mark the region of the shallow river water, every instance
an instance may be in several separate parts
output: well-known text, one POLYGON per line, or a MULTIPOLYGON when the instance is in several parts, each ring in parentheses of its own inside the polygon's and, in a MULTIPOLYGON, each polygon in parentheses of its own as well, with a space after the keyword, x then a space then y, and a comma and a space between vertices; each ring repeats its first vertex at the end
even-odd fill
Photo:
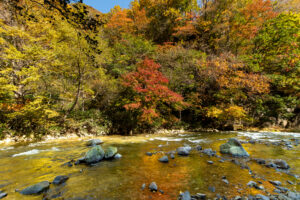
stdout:
POLYGON ((131 199, 136 200, 151 199, 176 200, 180 192, 188 190, 191 194, 203 193, 212 199, 218 194, 225 195, 228 199, 236 196, 265 194, 263 191, 247 187, 247 183, 252 180, 257 182, 261 181, 267 192, 273 193, 274 186, 267 181, 272 180, 282 181, 282 186, 295 191, 300 191, 299 178, 294 176, 300 175, 300 145, 288 149, 284 146, 266 145, 265 142, 274 142, 283 140, 300 139, 300 133, 265 133, 232 132, 228 133, 184 133, 168 135, 144 135, 128 137, 123 136, 106 136, 98 137, 104 141, 103 148, 112 145, 117 147, 119 153, 123 155, 120 160, 103 161, 94 166, 79 165, 68 167, 63 164, 73 159, 75 160, 83 156, 90 149, 84 145, 89 138, 71 140, 58 140, 27 144, 20 144, 12 146, 0 145, 0 191, 5 191, 9 195, 3 199, 20 200, 43 199, 43 195, 33 196, 24 196, 14 190, 23 189, 29 186, 42 181, 52 181, 57 175, 69 175, 69 179, 63 186, 50 186, 49 195, 57 196, 57 199, 103 199, 108 200, 131 199), (220 158, 208 156, 193 149, 188 157, 182 157, 175 155, 175 159, 170 159, 169 163, 162 163, 157 160, 166 153, 184 145, 189 145, 193 147, 200 145, 204 148, 211 148, 224 158, 230 158, 219 153, 219 146, 232 137, 248 142, 251 137, 264 142, 253 144, 248 143, 242 144, 251 158, 274 159, 284 159, 291 167, 289 171, 280 171, 260 165, 253 161, 246 162, 253 174, 231 161, 219 162, 220 158), (141 191, 141 187, 144 183, 148 186, 154 180, 157 184, 159 189, 163 190, 164 194, 150 192, 147 188, 141 191), (147 156, 145 152, 160 152, 152 156, 147 156), (228 179, 229 185, 222 181, 223 175, 228 179), (209 187, 215 187, 215 192, 210 192, 209 187), (294 185, 287 183, 289 179, 294 185), (213 160, 213 164, 206 163, 213 160))

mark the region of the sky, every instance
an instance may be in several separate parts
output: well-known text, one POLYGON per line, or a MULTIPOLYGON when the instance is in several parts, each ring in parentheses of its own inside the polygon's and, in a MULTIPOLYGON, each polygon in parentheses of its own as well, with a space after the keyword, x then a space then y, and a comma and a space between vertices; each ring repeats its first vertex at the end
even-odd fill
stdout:
POLYGON ((104 13, 105 13, 109 12, 111 8, 112 8, 116 5, 120 5, 123 8, 128 8, 131 1, 132 0, 83 0, 84 3, 91 6, 104 13))

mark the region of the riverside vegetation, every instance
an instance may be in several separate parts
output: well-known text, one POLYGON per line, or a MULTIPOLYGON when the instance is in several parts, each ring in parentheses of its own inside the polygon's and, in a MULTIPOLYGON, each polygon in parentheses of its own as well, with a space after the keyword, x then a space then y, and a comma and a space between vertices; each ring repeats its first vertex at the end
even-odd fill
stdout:
POLYGON ((106 133, 121 134, 152 132, 159 129, 186 129, 211 128, 224 130, 273 127, 295 129, 299 128, 300 113, 299 100, 300 83, 299 38, 299 0, 276 1, 264 0, 170 0, 133 0, 129 9, 123 9, 117 6, 108 13, 104 14, 86 5, 81 1, 55 0, 0 0, 0 137, 21 136, 39 138, 44 135, 88 132, 92 134, 106 133))

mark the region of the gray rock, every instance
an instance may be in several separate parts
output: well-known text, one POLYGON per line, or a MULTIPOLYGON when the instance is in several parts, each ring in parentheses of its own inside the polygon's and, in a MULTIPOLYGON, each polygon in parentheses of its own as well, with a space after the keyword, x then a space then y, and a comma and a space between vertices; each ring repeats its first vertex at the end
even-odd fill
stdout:
POLYGON ((119 159, 122 158, 122 155, 118 153, 114 156, 115 159, 119 159))
POLYGON ((300 198, 300 193, 292 192, 293 191, 288 191, 287 194, 288 197, 294 200, 299 200, 300 198))
POLYGON ((184 147, 180 147, 178 148, 177 149, 177 154, 181 156, 188 156, 190 152, 188 149, 189 148, 184 147))
POLYGON ((196 150, 201 151, 202 150, 202 146, 198 145, 196 146, 196 150))
POLYGON ((289 190, 289 189, 284 187, 278 186, 275 187, 280 190, 282 192, 288 192, 289 190))
POLYGON ((82 160, 88 164, 91 164, 96 163, 100 161, 104 158, 105 153, 103 149, 102 150, 101 146, 97 145, 98 146, 95 146, 90 150, 87 152, 85 156, 82 160))
POLYGON ((208 187, 209 191, 213 192, 217 191, 216 190, 214 186, 210 186, 208 187))
POLYGON ((3 192, 0 192, 0 199, 1 199, 7 196, 7 193, 3 192))
POLYGON ((168 163, 169 161, 168 156, 164 156, 160 158, 159 161, 164 163, 168 163))
POLYGON ((175 159, 175 156, 172 152, 170 155, 171 159, 175 159))
POLYGON ((154 190, 156 192, 158 189, 157 184, 154 182, 152 182, 149 186, 149 190, 153 192, 154 190))
POLYGON ((281 186, 283 184, 279 181, 269 181, 270 183, 276 186, 281 186))
POLYGON ((163 194, 164 194, 164 191, 163 190, 159 190, 160 193, 163 194))
POLYGON ((255 187, 256 188, 257 187, 257 183, 253 181, 249 181, 247 184, 247 186, 251 187, 255 187))
POLYGON ((117 148, 115 147, 109 146, 111 147, 108 147, 105 151, 105 157, 104 155, 105 159, 110 159, 114 157, 117 153, 117 148))
POLYGON ((206 200, 206 194, 198 193, 195 195, 193 195, 191 196, 193 200, 206 200))
POLYGON ((146 183, 142 184, 141 189, 142 190, 144 190, 146 188, 146 184, 144 184, 146 183))
POLYGON ((290 184, 290 185, 294 185, 295 184, 291 181, 289 180, 286 182, 290 184))
POLYGON ((55 178, 52 183, 56 185, 57 185, 61 184, 65 182, 70 178, 67 176, 59 176, 55 177, 55 178))
POLYGON ((223 182, 227 184, 229 184, 229 181, 226 179, 222 179, 223 182))
POLYGON ((233 156, 242 157, 249 157, 249 155, 238 140, 234 138, 232 138, 226 143, 221 145, 220 148, 220 152, 224 154, 229 154, 233 156))
POLYGON ((290 167, 286 162, 286 161, 279 159, 275 160, 273 160, 273 162, 276 166, 277 168, 284 169, 289 169, 290 167))
POLYGON ((257 200, 270 200, 269 197, 259 194, 257 194, 256 197, 257 200))
POLYGON ((49 188, 50 184, 48 181, 44 181, 39 183, 38 183, 34 185, 30 186, 26 188, 21 191, 19 192, 24 195, 28 195, 39 194, 45 191, 49 188))
POLYGON ((277 193, 281 193, 282 192, 278 189, 274 189, 273 192, 277 193))
POLYGON ((146 152, 147 157, 148 156, 152 156, 154 154, 150 152, 146 152))
POLYGON ((94 146, 99 145, 103 143, 103 141, 99 139, 92 139, 86 142, 87 147, 88 146, 94 146))
POLYGON ((292 199, 283 194, 279 194, 275 200, 292 200, 292 199))
POLYGON ((191 200, 191 196, 189 192, 190 191, 186 191, 183 193, 181 193, 179 199, 182 200, 191 200))
POLYGON ((216 155, 216 151, 214 151, 210 148, 202 150, 202 154, 203 153, 209 156, 215 156, 216 155))
POLYGON ((207 161, 207 163, 211 164, 215 163, 212 161, 207 161))

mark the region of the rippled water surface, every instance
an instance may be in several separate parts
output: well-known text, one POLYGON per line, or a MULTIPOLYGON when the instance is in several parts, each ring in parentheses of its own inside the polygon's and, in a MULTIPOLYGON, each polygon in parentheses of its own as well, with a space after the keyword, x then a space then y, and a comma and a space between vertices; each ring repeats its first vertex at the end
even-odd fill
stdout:
POLYGON ((265 194, 261 191, 246 186, 250 180, 260 181, 270 194, 274 188, 267 180, 278 180, 282 182, 283 186, 296 191, 300 191, 299 184, 292 185, 288 184, 287 179, 297 184, 300 180, 288 174, 300 175, 300 146, 295 146, 290 150, 283 146, 260 144, 242 144, 253 158, 274 159, 284 159, 292 168, 287 172, 281 172, 259 165, 250 160, 247 164, 256 176, 252 176, 248 170, 244 169, 230 161, 219 162, 220 158, 210 157, 195 150, 187 157, 180 157, 176 155, 174 160, 170 159, 169 164, 161 163, 157 160, 166 152, 171 151, 186 144, 193 147, 200 145, 204 148, 211 148, 219 153, 219 146, 226 142, 228 138, 235 137, 241 140, 247 141, 251 138, 267 142, 274 142, 283 140, 300 139, 300 133, 263 133, 234 132, 230 133, 184 133, 173 135, 147 135, 127 137, 117 136, 109 136, 99 137, 104 141, 103 148, 111 145, 116 146, 123 157, 119 160, 103 161, 94 166, 79 165, 71 167, 62 165, 71 160, 80 158, 90 148, 85 146, 85 142, 88 138, 80 140, 62 140, 11 146, 0 145, 0 190, 5 191, 9 195, 4 199, 43 199, 43 195, 35 196, 24 196, 14 191, 45 180, 52 181, 56 175, 67 175, 71 178, 62 186, 51 186, 48 195, 55 195, 62 199, 103 199, 107 200, 128 199, 176 199, 181 191, 188 190, 192 193, 206 193, 210 199, 217 194, 225 195, 230 198, 238 195, 255 194, 265 194), (142 183, 150 184, 153 180, 164 193, 152 193, 147 189, 141 191, 142 183), (224 175, 230 181, 228 185, 221 181, 224 175), (152 156, 147 156, 145 152, 160 152, 152 156), (213 185, 216 189, 215 194, 208 190, 213 185), (210 159, 215 164, 207 164, 210 159))

